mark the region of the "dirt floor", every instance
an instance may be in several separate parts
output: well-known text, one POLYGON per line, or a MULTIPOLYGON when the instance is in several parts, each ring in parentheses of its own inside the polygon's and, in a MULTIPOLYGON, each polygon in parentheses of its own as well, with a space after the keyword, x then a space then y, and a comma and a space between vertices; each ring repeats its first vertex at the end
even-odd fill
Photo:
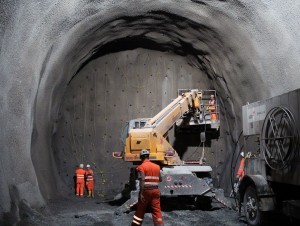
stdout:
MULTIPOLYGON (((23 220, 17 225, 34 226, 46 225, 53 226, 64 226, 69 225, 80 226, 84 225, 89 226, 107 226, 123 226, 130 225, 132 218, 134 214, 134 210, 117 216, 114 211, 119 207, 110 203, 105 203, 101 200, 86 198, 79 198, 75 197, 70 199, 58 200, 51 200, 48 206, 37 211, 31 210, 33 209, 23 210, 22 214, 23 220)), ((163 218, 166 226, 190 226, 194 225, 209 226, 244 226, 246 225, 244 216, 240 217, 236 211, 221 207, 220 205, 217 205, 210 210, 201 210, 194 207, 185 205, 180 208, 178 206, 170 206, 168 201, 162 200, 163 218)), ((285 219, 278 216, 266 225, 290 225, 285 219)), ((151 213, 146 213, 144 220, 143 225, 153 225, 151 213)))

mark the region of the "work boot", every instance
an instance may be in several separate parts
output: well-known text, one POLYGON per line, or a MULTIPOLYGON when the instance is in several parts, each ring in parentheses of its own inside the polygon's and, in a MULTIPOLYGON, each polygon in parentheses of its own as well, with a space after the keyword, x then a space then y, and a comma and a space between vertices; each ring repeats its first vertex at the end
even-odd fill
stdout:
POLYGON ((94 190, 92 190, 91 193, 91 197, 94 198, 94 190))
POLYGON ((88 197, 91 197, 92 190, 91 192, 89 189, 88 193, 88 197))

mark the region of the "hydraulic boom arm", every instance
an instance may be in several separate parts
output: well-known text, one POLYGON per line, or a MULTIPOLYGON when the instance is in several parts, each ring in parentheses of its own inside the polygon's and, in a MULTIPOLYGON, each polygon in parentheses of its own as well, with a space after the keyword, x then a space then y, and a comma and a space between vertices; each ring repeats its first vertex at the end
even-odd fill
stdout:
POLYGON ((136 162, 140 162, 139 154, 140 150, 145 149, 150 150, 150 160, 159 162, 163 165, 181 165, 182 162, 177 153, 168 141, 168 132, 178 120, 188 117, 194 119, 193 124, 199 121, 200 113, 203 109, 203 103, 199 104, 202 100, 202 93, 195 89, 183 92, 165 108, 152 118, 146 119, 137 119, 131 120, 126 128, 126 132, 125 147, 124 152, 114 152, 113 156, 117 158, 122 158, 126 161, 136 162))

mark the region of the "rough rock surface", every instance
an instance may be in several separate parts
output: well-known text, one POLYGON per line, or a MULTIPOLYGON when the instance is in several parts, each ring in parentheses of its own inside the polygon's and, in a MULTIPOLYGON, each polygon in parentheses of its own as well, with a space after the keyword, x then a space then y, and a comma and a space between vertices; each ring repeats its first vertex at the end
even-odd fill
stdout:
MULTIPOLYGON (((73 193, 70 183, 75 165, 82 161, 94 161, 87 157, 76 159, 70 155, 66 161, 57 157, 63 156, 63 148, 68 146, 56 140, 55 135, 62 132, 66 108, 71 102, 64 102, 72 92, 78 97, 80 92, 96 94, 94 90, 76 91, 71 89, 76 83, 91 75, 90 69, 98 70, 92 75, 100 79, 104 78, 103 70, 109 70, 109 79, 98 82, 102 90, 100 101, 107 103, 101 107, 102 117, 96 119, 101 125, 98 129, 99 142, 104 147, 93 147, 93 151, 98 154, 95 163, 99 170, 98 180, 104 179, 102 189, 98 188, 99 196, 118 192, 119 185, 127 180, 125 173, 116 181, 110 176, 113 171, 109 166, 126 170, 128 166, 122 163, 116 163, 112 160, 100 161, 102 155, 104 160, 115 148, 119 148, 120 127, 120 120, 126 121, 133 116, 144 116, 145 112, 153 114, 155 110, 165 105, 174 95, 180 86, 198 85, 201 90, 201 81, 205 81, 205 87, 216 89, 219 95, 223 115, 221 136, 222 140, 212 148, 216 161, 212 166, 216 171, 216 180, 228 193, 230 169, 229 161, 241 128, 241 106, 246 103, 286 92, 300 87, 299 72, 300 61, 299 30, 300 1, 282 0, 228 0, 212 1, 208 0, 128 1, 116 1, 112 0, 100 1, 90 0, 66 1, 38 0, 17 1, 2 0, 0 5, 0 104, 1 108, 0 127, 0 209, 1 217, 16 223, 20 218, 23 202, 33 208, 38 208, 47 204, 48 200, 73 193), (107 59, 109 65, 126 62, 126 51, 130 51, 134 55, 138 48, 147 63, 144 68, 139 61, 134 61, 140 68, 131 67, 129 71, 120 72, 114 66, 106 67, 102 64, 93 65, 98 59, 107 59), (149 72, 153 72, 153 76, 159 76, 156 71, 161 72, 158 84, 150 82, 146 92, 135 79, 128 79, 128 85, 134 89, 124 89, 124 94, 120 93, 125 77, 138 78, 142 81, 150 77, 149 72), (151 101, 146 94, 152 90, 158 92, 154 105, 148 105, 141 111, 140 102, 151 101), (164 59, 160 61, 146 58, 147 54, 159 56, 162 51, 164 59), (121 118, 115 118, 116 107, 121 118), (180 73, 190 71, 190 75, 184 74, 180 77, 180 73), (130 100, 132 106, 128 107, 126 100, 130 100), (114 90, 109 88, 115 88, 118 94, 112 95, 114 90), (107 115, 112 117, 103 117, 105 110, 107 115), (179 78, 183 81, 173 82, 179 78), (102 174, 101 167, 105 168, 102 174)), ((89 153, 90 148, 81 140, 72 147, 89 153)), ((84 134, 85 129, 77 128, 78 134, 84 134)), ((91 117, 97 116, 90 108, 91 117)), ((97 99, 89 95, 89 101, 97 99)), ((97 102, 89 106, 97 106, 97 102)), ((77 125, 85 125, 82 121, 77 125)), ((120 69, 125 70, 124 64, 120 69)))
MULTIPOLYGON (((38 211, 32 210, 26 206, 26 203, 23 203, 22 219, 19 223, 21 225, 29 225, 34 226, 45 225, 50 226, 67 225, 82 226, 80 225, 93 226, 101 225, 110 226, 114 226, 131 225, 134 213, 134 209, 130 212, 119 215, 114 214, 115 207, 107 203, 101 203, 101 199, 76 198, 78 199, 49 200, 47 208, 42 208, 38 211)), ((216 205, 214 209, 210 210, 201 210, 191 206, 177 205, 177 208, 173 206, 168 206, 168 202, 162 202, 163 218, 166 226, 192 226, 196 225, 213 226, 246 226, 245 217, 241 217, 234 211, 227 208, 222 208, 216 205)), ((282 216, 278 215, 269 219, 265 226, 275 226, 288 225, 290 220, 282 216)), ((153 224, 151 213, 147 212, 144 218, 143 225, 149 226, 153 224)))

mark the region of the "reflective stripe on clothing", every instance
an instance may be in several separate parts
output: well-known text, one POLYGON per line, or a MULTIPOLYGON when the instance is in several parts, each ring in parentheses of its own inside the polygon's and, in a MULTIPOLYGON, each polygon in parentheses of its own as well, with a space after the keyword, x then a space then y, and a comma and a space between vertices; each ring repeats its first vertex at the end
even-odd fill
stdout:
POLYGON ((143 221, 143 219, 138 217, 134 215, 134 219, 138 220, 139 221, 143 221))
POLYGON ((137 217, 135 214, 132 221, 132 225, 131 223, 132 226, 138 225, 141 225, 143 220, 144 219, 137 217))
POLYGON ((141 225, 142 224, 137 221, 133 220, 132 222, 137 225, 141 225))
POLYGON ((145 176, 145 179, 152 179, 159 180, 159 177, 155 176, 145 176))
POLYGON ((144 182, 145 185, 158 185, 160 183, 156 182, 144 182))
POLYGON ((86 180, 89 181, 90 181, 94 180, 92 176, 88 176, 86 180))
POLYGON ((139 198, 137 206, 137 210, 135 214, 132 222, 132 226, 136 226, 140 224, 137 223, 141 223, 143 222, 137 220, 138 218, 143 219, 144 215, 146 211, 147 207, 150 207, 152 211, 152 217, 155 222, 155 225, 163 225, 163 221, 161 221, 157 219, 162 219, 162 215, 160 205, 160 192, 158 188, 158 186, 160 178, 160 168, 157 164, 153 163, 148 159, 145 159, 141 165, 137 167, 137 172, 138 170, 139 175, 141 175, 140 179, 144 179, 144 189, 143 193, 144 199, 142 203, 139 196, 139 198))
POLYGON ((164 223, 162 219, 162 215, 160 205, 160 193, 159 189, 153 189, 147 190, 147 189, 143 191, 144 201, 142 202, 140 198, 140 196, 137 205, 137 209, 133 218, 132 225, 133 226, 135 226, 140 225, 133 222, 135 221, 139 223, 143 223, 142 222, 137 220, 138 219, 143 219, 146 211, 147 207, 151 208, 152 217, 154 225, 164 225, 164 223))
POLYGON ((76 179, 76 183, 80 183, 79 182, 81 183, 84 182, 85 170, 81 168, 80 168, 75 171, 76 179))
POLYGON ((140 175, 142 175, 144 176, 140 178, 144 178, 144 188, 147 189, 153 189, 158 188, 158 186, 160 178, 160 167, 156 164, 151 162, 150 160, 146 159, 141 165, 137 167, 137 170, 140 175))
POLYGON ((88 181, 89 180, 93 180, 94 178, 94 173, 92 169, 88 169, 87 171, 86 169, 85 175, 88 181))

